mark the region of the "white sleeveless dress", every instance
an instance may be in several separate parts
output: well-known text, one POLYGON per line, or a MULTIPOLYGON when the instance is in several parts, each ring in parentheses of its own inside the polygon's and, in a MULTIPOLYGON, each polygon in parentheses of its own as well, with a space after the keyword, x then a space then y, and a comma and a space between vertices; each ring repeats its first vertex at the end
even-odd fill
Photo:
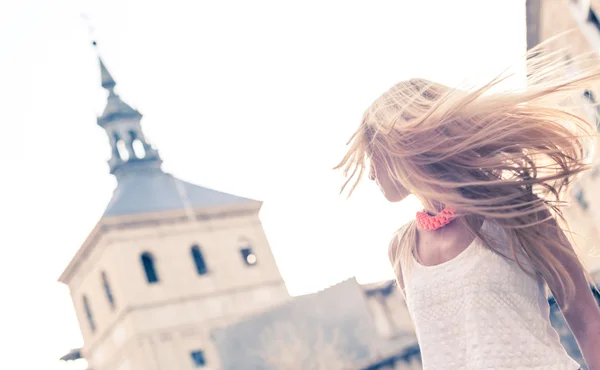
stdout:
MULTIPOLYGON (((549 317, 549 306, 543 280, 532 277, 523 272, 517 264, 502 257, 484 247, 478 238, 469 247, 452 260, 431 267, 419 264, 413 256, 409 272, 405 263, 401 266, 405 288, 406 302, 415 327, 420 348, 424 370, 489 369, 515 369, 572 370, 579 369, 580 365, 570 357, 560 343, 560 338, 551 325, 549 317)), ((484 222, 482 230, 486 235, 490 232, 501 237, 505 235, 501 229, 484 222)))

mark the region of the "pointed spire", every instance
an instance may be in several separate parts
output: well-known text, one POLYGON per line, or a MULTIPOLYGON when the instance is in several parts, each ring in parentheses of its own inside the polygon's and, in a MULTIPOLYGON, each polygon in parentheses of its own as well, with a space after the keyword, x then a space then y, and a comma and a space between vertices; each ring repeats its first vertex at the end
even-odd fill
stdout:
MULTIPOLYGON (((99 53, 98 54, 98 58, 100 67, 101 79, 101 84, 109 93, 107 104, 103 113, 98 119, 98 125, 103 126, 117 119, 141 119, 142 115, 136 110, 124 102, 114 90, 116 83, 112 76, 109 72, 104 62, 99 53)), ((95 49, 97 48, 97 44, 95 40, 92 43, 95 49)))
MULTIPOLYGON (((101 76, 101 83, 102 87, 108 90, 110 91, 108 92, 114 93, 114 88, 116 85, 116 83, 111 75, 107 69, 102 59, 98 53, 98 58, 100 66, 101 76)), ((93 41, 93 46, 96 47, 97 45, 96 41, 93 41)))
MULTIPOLYGON (((102 87, 109 92, 105 108, 102 114, 97 118, 97 123, 107 132, 112 153, 109 163, 111 173, 116 175, 118 180, 124 174, 143 169, 160 169, 162 162, 157 150, 151 146, 143 133, 140 122, 143 115, 124 102, 114 90, 116 83, 98 52, 102 87)), ((93 41, 93 47, 97 48, 97 43, 93 41)))

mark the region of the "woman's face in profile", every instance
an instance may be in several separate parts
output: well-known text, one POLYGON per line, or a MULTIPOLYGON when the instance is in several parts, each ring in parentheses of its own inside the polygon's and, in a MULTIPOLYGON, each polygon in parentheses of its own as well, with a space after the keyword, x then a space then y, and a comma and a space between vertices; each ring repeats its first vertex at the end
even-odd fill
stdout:
POLYGON ((386 199, 391 202, 398 202, 406 198, 411 193, 399 183, 395 183, 381 163, 381 161, 374 158, 370 159, 369 179, 375 181, 386 199))

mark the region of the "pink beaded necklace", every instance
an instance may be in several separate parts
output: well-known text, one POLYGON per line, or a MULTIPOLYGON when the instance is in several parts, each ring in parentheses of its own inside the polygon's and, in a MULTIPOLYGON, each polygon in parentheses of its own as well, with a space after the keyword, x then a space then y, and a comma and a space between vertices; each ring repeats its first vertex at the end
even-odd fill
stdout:
POLYGON ((455 219, 455 211, 448 207, 445 207, 441 212, 434 216, 429 215, 428 213, 423 211, 417 212, 416 219, 417 225, 420 229, 427 230, 434 230, 439 229, 447 225, 455 219))

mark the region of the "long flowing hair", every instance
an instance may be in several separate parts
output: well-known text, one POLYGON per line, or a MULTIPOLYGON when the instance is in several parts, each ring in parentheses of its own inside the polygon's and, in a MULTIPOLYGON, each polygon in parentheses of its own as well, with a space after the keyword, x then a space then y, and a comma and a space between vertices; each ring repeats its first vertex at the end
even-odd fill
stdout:
MULTIPOLYGON (((565 240, 561 226, 568 230, 568 224, 560 210, 566 201, 565 191, 575 176, 588 168, 584 145, 595 133, 591 117, 586 117, 582 96, 584 90, 600 82, 600 68, 592 55, 583 55, 568 60, 564 51, 548 51, 551 47, 549 42, 529 51, 527 59, 527 87, 507 89, 501 86, 513 75, 505 72, 481 87, 469 90, 452 88, 423 79, 412 79, 398 83, 376 100, 365 112, 359 127, 349 141, 349 149, 337 169, 343 169, 348 179, 341 190, 349 186, 352 193, 372 159, 378 161, 378 171, 385 170, 394 183, 407 189, 429 208, 439 205, 450 205, 458 212, 460 222, 489 248, 501 254, 500 248, 479 227, 484 219, 502 228, 508 237, 510 255, 503 255, 516 261, 523 268, 518 257, 524 254, 535 273, 541 275, 551 288, 555 296, 567 305, 574 295, 575 286, 563 260, 570 260, 583 269, 581 262, 565 240)), ((413 245, 417 238, 413 221, 402 238, 400 252, 392 259, 398 277, 398 267, 413 251, 406 245, 413 245)))

